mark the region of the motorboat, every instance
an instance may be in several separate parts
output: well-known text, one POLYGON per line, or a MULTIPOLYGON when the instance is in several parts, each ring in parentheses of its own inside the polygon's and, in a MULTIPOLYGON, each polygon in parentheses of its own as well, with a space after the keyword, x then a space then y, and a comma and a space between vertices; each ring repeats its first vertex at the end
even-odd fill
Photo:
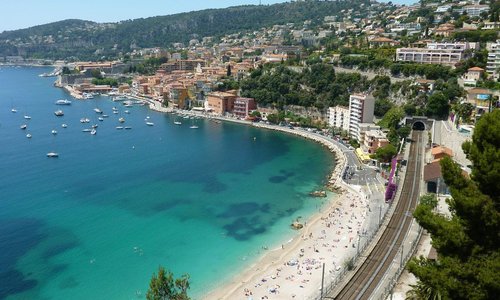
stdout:
POLYGON ((98 114, 103 114, 103 111, 98 108, 94 108, 93 110, 98 114))
POLYGON ((11 110, 12 113, 17 113, 17 109, 13 108, 11 110))
POLYGON ((118 114, 120 112, 117 111, 113 111, 113 114, 118 114))
POLYGON ((48 154, 47 152, 47 157, 52 158, 56 158, 60 155, 58 153, 54 152, 49 152, 48 154))
POLYGON ((103 117, 99 117, 98 120, 100 121, 104 121, 104 118, 103 117))
POLYGON ((112 101, 116 102, 119 101, 123 101, 127 99, 125 96, 119 96, 121 95, 117 96, 116 96, 112 98, 112 101))
POLYGON ((114 111, 115 111, 119 110, 115 107, 112 107, 113 112, 114 111))
POLYGON ((196 129, 200 128, 196 125, 192 125, 191 127, 190 125, 190 129, 196 129))
POLYGON ((87 129, 83 129, 82 132, 90 132, 93 130, 91 129, 85 128, 87 129))
POLYGON ((127 126, 123 128, 126 130, 130 130, 133 128, 129 126, 127 126))
POLYGON ((89 93, 83 93, 83 99, 92 99, 94 98, 93 94, 89 93))
POLYGON ((58 132, 54 129, 50 132, 54 135, 58 134, 56 133, 58 132))
POLYGON ((71 105, 72 102, 69 100, 65 99, 62 99, 58 100, 54 103, 57 105, 71 105))
POLYGON ((121 126, 116 126, 117 131, 118 130, 121 130, 125 128, 121 126))
POLYGON ((180 125, 183 124, 179 121, 174 121, 174 124, 176 125, 180 125))
POLYGON ((80 123, 89 123, 90 121, 90 119, 86 118, 81 118, 80 121, 80 123))
POLYGON ((66 128, 69 126, 66 124, 62 124, 61 126, 62 128, 66 128))
POLYGON ((26 126, 28 125, 24 124, 19 127, 23 130, 24 130, 28 127, 26 126))
POLYGON ((93 124, 91 127, 94 129, 98 127, 98 125, 97 124, 93 124))
POLYGON ((29 134, 26 134, 27 139, 28 138, 32 138, 32 135, 28 133, 29 134))
POLYGON ((130 114, 130 111, 129 110, 125 110, 124 113, 129 114, 130 114))
POLYGON ((107 118, 110 116, 105 114, 104 114, 103 113, 102 118, 107 118))
POLYGON ((154 126, 154 123, 152 122, 146 122, 146 125, 149 126, 154 126))
POLYGON ((28 115, 24 115, 24 119, 30 120, 31 118, 32 117, 28 115))
POLYGON ((96 135, 97 131, 94 129, 92 129, 90 133, 92 135, 96 135))
POLYGON ((62 110, 58 110, 54 112, 55 115, 59 117, 60 116, 64 116, 64 112, 62 110))
POLYGON ((124 123, 125 122, 125 118, 122 117, 117 120, 121 123, 124 123))

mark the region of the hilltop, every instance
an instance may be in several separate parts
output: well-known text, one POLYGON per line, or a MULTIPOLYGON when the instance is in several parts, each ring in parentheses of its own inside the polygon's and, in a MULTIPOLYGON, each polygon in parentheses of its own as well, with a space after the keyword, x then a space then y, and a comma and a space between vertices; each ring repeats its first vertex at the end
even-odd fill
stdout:
POLYGON ((193 39, 200 40, 204 37, 218 37, 228 34, 252 31, 277 24, 300 23, 310 19, 313 24, 320 21, 326 16, 334 16, 344 9, 352 9, 358 12, 361 5, 370 5, 368 0, 354 0, 352 1, 310 1, 286 3, 270 5, 252 5, 231 7, 223 9, 210 9, 185 13, 123 21, 115 23, 98 23, 81 20, 68 20, 11 31, 0 32, 0 56, 19 56, 34 58, 61 59, 94 59, 104 57, 115 57, 135 49, 141 48, 160 47, 169 48, 174 43, 186 43, 193 39))

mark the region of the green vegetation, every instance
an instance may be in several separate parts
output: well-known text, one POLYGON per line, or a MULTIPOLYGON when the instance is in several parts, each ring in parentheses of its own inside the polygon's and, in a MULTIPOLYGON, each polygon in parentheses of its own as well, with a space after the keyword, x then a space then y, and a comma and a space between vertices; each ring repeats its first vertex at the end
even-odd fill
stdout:
POLYGON ((412 259, 407 268, 420 280, 409 296, 416 295, 417 299, 427 299, 431 295, 444 299, 496 299, 500 291, 500 223, 500 214, 498 210, 500 202, 500 110, 496 110, 483 116, 476 125, 472 141, 464 144, 463 148, 473 165, 470 179, 462 174, 461 168, 448 157, 440 161, 444 180, 450 189, 452 198, 447 200, 451 214, 451 218, 434 211, 435 204, 423 200, 415 210, 414 215, 419 224, 430 233, 433 247, 437 250, 438 256, 436 262, 423 257, 412 259))
POLYGON ((96 78, 92 79, 92 84, 97 85, 108 85, 112 87, 118 87, 118 80, 111 78, 104 78, 98 79, 100 78, 96 78))
POLYGON ((166 270, 162 267, 159 267, 158 274, 159 275, 153 274, 150 283, 149 288, 146 295, 146 300, 188 300, 190 299, 187 294, 187 290, 188 290, 190 286, 189 279, 189 275, 184 275, 180 278, 174 280, 173 275, 170 271, 166 270))
POLYGON ((386 163, 390 161, 397 153, 398 152, 396 148, 396 147, 391 144, 388 144, 388 145, 377 149, 373 155, 371 157, 378 160, 378 161, 386 163))
POLYGON ((157 71, 161 64, 165 63, 168 61, 166 57, 162 57, 160 58, 149 58, 139 63, 130 66, 128 70, 125 72, 130 73, 138 73, 144 75, 153 75, 157 71))

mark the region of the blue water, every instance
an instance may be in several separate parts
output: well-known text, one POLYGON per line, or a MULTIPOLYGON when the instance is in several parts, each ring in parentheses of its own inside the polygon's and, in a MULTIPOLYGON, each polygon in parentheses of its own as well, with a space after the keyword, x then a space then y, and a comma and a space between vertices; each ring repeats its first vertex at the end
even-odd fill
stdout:
POLYGON ((322 201, 308 197, 308 192, 321 185, 333 165, 331 154, 317 144, 290 135, 228 123, 218 124, 207 120, 185 121, 182 126, 173 126, 174 116, 155 112, 140 106, 129 108, 131 114, 124 114, 125 107, 104 97, 83 101, 71 99, 65 92, 52 86, 54 78, 43 78, 36 76, 51 69, 2 67, 0 74, 0 299, 144 299, 152 273, 161 265, 173 271, 176 277, 188 272, 192 285, 190 295, 197 299, 207 291, 229 279, 262 254, 262 246, 279 245, 296 234, 288 226, 298 216, 307 217, 316 211, 322 201), (132 126, 133 130, 115 130, 120 116, 127 118, 124 126, 132 126), (100 124, 96 136, 81 131, 93 123, 100 124), (72 106, 55 106, 54 101, 64 98, 73 100, 72 106), (94 107, 98 107, 111 117, 99 122, 94 107), (46 152, 58 151, 60 158, 46 158, 46 152), (91 118, 92 123, 83 125, 78 121, 83 117, 91 118), (65 115, 59 118, 52 113, 63 108, 65 115), (146 126, 144 120, 149 115, 154 127, 146 126), (200 129, 189 129, 190 122, 196 122, 200 129), (122 111, 119 115, 112 114, 113 105, 122 111), (29 126, 25 132, 19 128, 24 122, 29 126), (33 135, 32 140, 25 137, 27 131, 33 135), (25 113, 33 118, 28 121, 23 118, 25 113), (55 137, 51 133, 52 128, 59 132, 55 137), (11 107, 17 108, 18 113, 11 113, 11 107), (61 128, 62 123, 68 124, 68 129, 61 128))

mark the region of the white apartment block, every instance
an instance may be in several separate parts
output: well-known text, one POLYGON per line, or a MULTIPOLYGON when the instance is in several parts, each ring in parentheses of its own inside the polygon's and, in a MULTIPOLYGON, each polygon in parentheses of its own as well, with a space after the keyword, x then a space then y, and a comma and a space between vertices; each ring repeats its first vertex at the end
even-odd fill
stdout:
POLYGON ((362 141, 361 132, 361 127, 360 129, 362 123, 372 123, 374 116, 374 109, 375 101, 374 97, 370 95, 360 94, 354 94, 350 95, 349 108, 349 135, 354 138, 361 142, 362 141))
POLYGON ((330 127, 333 127, 337 129, 344 130, 348 132, 349 130, 349 115, 350 115, 348 107, 340 106, 337 106, 333 107, 329 107, 328 114, 328 122, 330 127))
POLYGON ((454 65, 462 60, 467 58, 466 50, 470 49, 474 50, 477 49, 478 43, 473 43, 463 42, 461 43, 428 43, 426 48, 398 48, 396 54, 396 61, 403 61, 430 64, 438 64, 454 66, 454 65))
POLYGON ((495 78, 498 78, 500 74, 500 41, 495 42, 497 43, 489 43, 487 44, 488 56, 486 71, 487 73, 495 78))
POLYGON ((490 5, 468 5, 463 7, 463 12, 468 13, 466 14, 470 17, 479 17, 484 11, 485 13, 489 12, 490 7, 488 6, 490 5))

